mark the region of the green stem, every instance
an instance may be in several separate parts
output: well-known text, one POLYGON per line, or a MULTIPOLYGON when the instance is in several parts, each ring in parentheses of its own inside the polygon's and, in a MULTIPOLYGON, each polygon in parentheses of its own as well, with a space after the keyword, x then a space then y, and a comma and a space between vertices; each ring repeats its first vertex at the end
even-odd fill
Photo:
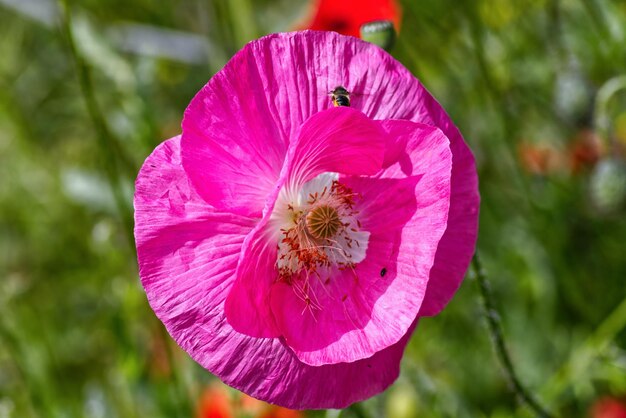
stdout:
POLYGON ((15 385, 20 387, 20 394, 26 397, 30 408, 29 412, 31 417, 36 418, 43 416, 49 416, 53 413, 46 390, 46 385, 39 384, 39 380, 34 377, 29 376, 28 368, 24 365, 24 359, 20 355, 22 351, 18 340, 0 319, 0 343, 9 356, 16 371, 15 385))
POLYGON ((582 3, 587 12, 587 14, 592 22, 595 26, 601 36, 607 40, 614 41, 613 36, 610 29, 604 13, 601 7, 596 0, 582 0, 582 3))
POLYGON ((171 338, 165 327, 161 324, 158 324, 160 337, 165 347, 167 359, 172 373, 173 386, 177 393, 179 413, 180 411, 182 416, 191 416, 192 413, 191 408, 192 400, 190 397, 190 391, 185 382, 185 379, 181 372, 181 368, 176 359, 174 350, 172 346, 171 338))
POLYGON ((254 14, 250 0, 227 0, 226 3, 228 6, 232 24, 235 30, 233 32, 237 49, 241 48, 244 45, 257 37, 256 23, 254 19, 254 14))
POLYGON ((612 145, 611 124, 609 112, 609 104, 614 96, 621 90, 626 90, 626 75, 622 75, 610 79, 599 88, 596 96, 594 112, 594 126, 608 145, 612 145))
POLYGON ((363 407, 364 406, 360 403, 354 403, 345 410, 349 410, 355 417, 360 418, 370 418, 369 415, 363 407))
POLYGON ((554 376, 545 383, 543 393, 545 393, 547 399, 556 399, 568 386, 568 382, 577 382, 585 380, 584 376, 590 369, 594 361, 603 355, 613 340, 626 326, 626 297, 621 302, 585 341, 572 352, 568 360, 554 376))
POLYGON ((104 169, 116 203, 124 228, 125 235, 131 249, 134 248, 133 226, 132 213, 130 206, 124 196, 122 178, 120 174, 120 169, 131 169, 133 164, 123 158, 120 145, 110 131, 96 99, 91 74, 87 65, 77 49, 72 27, 71 14, 69 9, 68 0, 59 0, 59 6, 63 12, 61 26, 70 54, 75 65, 82 95, 85 101, 88 113, 96 132, 96 136, 104 159, 104 169))
POLYGON ((504 340, 500 319, 494 305, 489 283, 477 253, 473 256, 472 267, 477 280, 490 334, 491 334, 497 356, 511 385, 512 389, 516 396, 534 412, 538 416, 544 418, 549 418, 554 417, 547 410, 542 407, 533 395, 521 382, 516 372, 512 361, 504 340))

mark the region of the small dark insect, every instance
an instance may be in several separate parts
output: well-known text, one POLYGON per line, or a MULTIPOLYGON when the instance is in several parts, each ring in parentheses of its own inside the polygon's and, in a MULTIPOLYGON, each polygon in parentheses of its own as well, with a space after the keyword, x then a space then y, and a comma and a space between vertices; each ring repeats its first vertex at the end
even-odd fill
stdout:
POLYGON ((380 271, 380 276, 383 277, 384 277, 387 272, 387 270, 388 269, 384 268, 380 271))
POLYGON ((338 86, 329 92, 329 94, 335 107, 343 106, 350 107, 350 93, 345 87, 341 86, 338 86))

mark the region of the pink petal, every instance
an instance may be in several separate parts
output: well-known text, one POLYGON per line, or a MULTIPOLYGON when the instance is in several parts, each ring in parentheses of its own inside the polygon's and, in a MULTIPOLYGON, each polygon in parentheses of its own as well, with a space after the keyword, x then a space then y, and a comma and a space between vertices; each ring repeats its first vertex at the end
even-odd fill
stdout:
POLYGON ((288 182, 301 184, 323 172, 339 172, 349 174, 374 174, 381 168, 386 141, 385 134, 377 122, 372 121, 359 112, 349 108, 333 108, 316 114, 306 121, 298 132, 295 140, 291 142, 282 172, 282 176, 272 192, 267 198, 268 205, 265 212, 265 216, 244 242, 236 281, 226 303, 226 315, 232 327, 240 332, 257 337, 276 337, 282 335, 276 326, 269 301, 270 289, 278 277, 278 272, 276 266, 279 231, 271 231, 269 221, 275 202, 281 187, 288 182))
MULTIPOLYGON (((451 187, 450 206, 446 231, 440 241, 426 292, 419 316, 432 316, 440 312, 450 300, 459 287, 474 252, 477 233, 479 198, 475 162, 470 150, 464 142, 458 130, 437 102, 421 86, 418 81, 414 80, 413 86, 405 86, 416 94, 421 91, 422 102, 405 104, 404 112, 416 111, 425 123, 440 127, 449 138, 453 159, 451 178, 451 187)), ((402 127, 383 122, 390 132, 389 139, 394 137, 393 131, 402 127)), ((403 143, 391 148, 387 153, 402 152, 403 143)), ((401 169, 402 163, 396 168, 401 169)))
POLYGON ((245 235, 254 227, 254 222, 241 216, 218 214, 189 187, 189 181, 180 163, 180 137, 161 144, 146 161, 137 179, 135 200, 136 216, 136 236, 141 279, 152 307, 177 343, 198 362, 228 384, 262 400, 295 409, 342 408, 380 392, 389 386, 398 376, 400 360, 412 329, 396 344, 375 354, 371 358, 352 363, 314 367, 303 364, 280 339, 253 338, 237 332, 231 328, 224 314, 225 298, 234 280, 239 254, 245 235))
POLYGON ((363 175, 373 175, 381 169, 386 142, 386 136, 377 123, 368 118, 359 111, 346 107, 338 107, 319 112, 312 116, 304 123, 291 144, 286 158, 285 167, 288 172, 287 180, 297 181, 301 184, 325 172, 336 172, 344 174, 363 175))
POLYGON ((382 124, 402 146, 402 152, 393 157, 387 156, 387 167, 377 178, 359 177, 342 177, 341 181, 363 197, 356 202, 362 229, 371 233, 366 258, 356 266, 356 277, 352 271, 338 271, 326 282, 325 277, 309 279, 314 307, 300 297, 289 284, 279 283, 272 288, 271 302, 276 321, 286 340, 301 361, 315 366, 360 360, 396 343, 404 336, 417 315, 425 294, 438 243, 446 228, 452 159, 447 139, 439 129, 406 121, 387 121, 382 124))
POLYGON ((454 124, 445 111, 420 82, 401 64, 381 49, 352 37, 345 37, 332 32, 306 32, 270 35, 252 44, 257 56, 282 85, 271 90, 279 102, 278 109, 290 108, 289 126, 293 129, 294 124, 314 113, 331 105, 330 100, 322 94, 341 84, 351 92, 351 106, 374 119, 402 119, 439 127, 449 139, 453 158, 450 210, 447 229, 440 243, 420 315, 435 315, 448 303, 460 285, 474 252, 478 229, 478 212, 480 200, 474 157, 454 124), (283 56, 289 56, 293 65, 281 71, 279 62, 283 56), (299 78, 297 68, 306 68, 311 77, 299 78), (288 94, 298 90, 301 94, 288 94))
POLYGON ((135 211, 135 234, 137 241, 146 241, 154 237, 154 233, 160 226, 168 226, 173 222, 168 218, 178 218, 182 220, 193 220, 201 217, 208 211, 213 209, 197 196, 186 175, 180 166, 180 135, 162 143, 146 160, 136 180, 134 201, 135 211), (164 218, 152 217, 152 212, 168 214, 164 218))
POLYGON ((373 48, 368 53, 354 56, 348 60, 347 68, 360 81, 347 85, 348 89, 355 92, 363 91, 368 93, 361 97, 357 96, 352 101, 352 106, 361 110, 367 115, 375 119, 403 119, 438 127, 449 138, 453 161, 451 183, 451 198, 447 229, 440 241, 423 305, 420 311, 419 316, 430 316, 438 314, 448 303, 460 285, 474 253, 478 231, 478 219, 480 199, 478 188, 478 180, 474 157, 458 129, 441 106, 415 77, 402 65, 382 50, 373 48), (359 77, 359 67, 365 68, 359 77))
MULTIPOLYGON (((478 179, 474 157, 458 130, 445 112, 430 94, 425 93, 422 105, 427 108, 433 124, 441 129, 450 140, 450 147, 453 157, 450 205, 447 229, 440 241, 431 275, 424 302, 419 314, 421 316, 432 316, 438 314, 447 304, 458 289, 463 279, 475 250, 478 231, 478 221, 480 198, 478 187, 478 179)), ((429 123, 428 118, 424 118, 423 123, 429 123)))
POLYGON ((460 285, 473 254, 477 235, 479 199, 477 175, 473 156, 458 130, 443 109, 417 79, 395 59, 381 49, 352 37, 345 37, 332 32, 305 31, 270 35, 246 45, 201 91, 186 114, 184 130, 190 125, 197 131, 189 142, 190 174, 201 196, 216 207, 244 214, 259 214, 264 207, 265 199, 279 175, 278 171, 290 140, 303 122, 316 112, 333 106, 327 92, 340 84, 352 92, 351 106, 374 119, 403 119, 439 127, 449 139, 453 157, 451 202, 448 227, 441 241, 420 315, 435 315, 446 305, 460 285), (216 134, 214 142, 201 139, 216 134))
POLYGON ((135 232, 141 279, 152 307, 157 315, 168 327, 173 337, 178 340, 187 334, 197 320, 202 321, 205 315, 211 316, 216 314, 205 312, 206 304, 203 300, 213 292, 225 292, 229 287, 223 270, 237 260, 245 237, 254 227, 256 221, 238 215, 218 213, 201 198, 190 185, 189 180, 182 168, 180 160, 180 137, 176 137, 160 145, 146 160, 136 181, 135 204, 135 232))
POLYGON ((252 50, 244 49, 229 62, 224 69, 215 75, 193 99, 186 111, 183 123, 182 151, 183 165, 200 195, 210 204, 218 209, 246 215, 260 216, 266 199, 279 175, 288 141, 274 120, 280 117, 268 100, 268 93, 263 89, 258 68, 250 56, 252 50))
POLYGON ((262 338, 269 338, 282 336, 280 332, 276 326, 270 303, 270 288, 278 276, 276 265, 278 243, 275 236, 267 235, 267 218, 262 220, 242 244, 240 259, 234 282, 226 300, 225 309, 226 316, 231 327, 240 332, 253 337, 262 338))

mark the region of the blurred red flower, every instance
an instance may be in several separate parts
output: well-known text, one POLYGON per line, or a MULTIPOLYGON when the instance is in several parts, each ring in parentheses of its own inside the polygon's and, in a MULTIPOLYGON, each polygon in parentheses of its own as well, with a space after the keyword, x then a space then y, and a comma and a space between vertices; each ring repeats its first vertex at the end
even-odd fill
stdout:
POLYGON ((205 389, 200 398, 197 408, 196 417, 199 418, 233 418, 235 417, 228 391, 223 385, 213 385, 205 389))
POLYGON ((333 31, 343 34, 359 37, 359 28, 365 23, 380 20, 387 20, 392 21, 396 30, 398 32, 401 15, 401 10, 396 0, 314 0, 312 10, 311 17, 308 24, 303 25, 306 28, 316 30, 333 31))
POLYGON ((303 418, 304 414, 298 411, 276 406, 273 406, 258 416, 258 418, 303 418))
POLYGON ((518 159, 523 169, 530 174, 545 176, 562 170, 565 164, 563 157, 561 152, 552 146, 543 144, 536 144, 525 142, 521 142, 517 148, 518 159))
POLYGON ((548 143, 533 143, 525 141, 520 142, 517 147, 518 159, 522 168, 527 172, 531 174, 544 176, 557 173, 581 174, 593 168, 607 153, 606 147, 599 135, 591 129, 580 129, 572 139, 567 147, 556 147, 548 143))
POLYGON ((301 412, 274 405, 271 405, 265 402, 253 398, 247 395, 243 394, 240 401, 241 406, 241 410, 245 416, 250 416, 256 418, 304 418, 305 415, 301 412))
POLYGON ((626 403, 622 400, 610 397, 605 397, 596 401, 593 405, 590 410, 590 418, 626 418, 626 403))
POLYGON ((253 418, 304 418, 305 414, 299 411, 289 409, 269 404, 244 394, 236 395, 225 386, 221 384, 215 384, 206 388, 203 392, 198 403, 196 414, 196 418, 238 418, 242 417, 253 418))
POLYGON ((576 134, 573 142, 570 147, 570 159, 571 169, 573 173, 578 173, 584 170, 584 169, 593 168, 606 152, 606 148, 599 135, 591 129, 583 129, 576 134))

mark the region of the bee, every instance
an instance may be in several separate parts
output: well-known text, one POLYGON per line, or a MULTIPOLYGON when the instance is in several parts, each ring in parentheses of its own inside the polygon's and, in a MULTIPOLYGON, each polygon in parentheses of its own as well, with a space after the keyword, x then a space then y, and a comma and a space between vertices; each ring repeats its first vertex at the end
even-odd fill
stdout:
POLYGON ((341 86, 337 86, 329 92, 334 106, 336 107, 343 106, 350 107, 350 93, 345 87, 341 86))

